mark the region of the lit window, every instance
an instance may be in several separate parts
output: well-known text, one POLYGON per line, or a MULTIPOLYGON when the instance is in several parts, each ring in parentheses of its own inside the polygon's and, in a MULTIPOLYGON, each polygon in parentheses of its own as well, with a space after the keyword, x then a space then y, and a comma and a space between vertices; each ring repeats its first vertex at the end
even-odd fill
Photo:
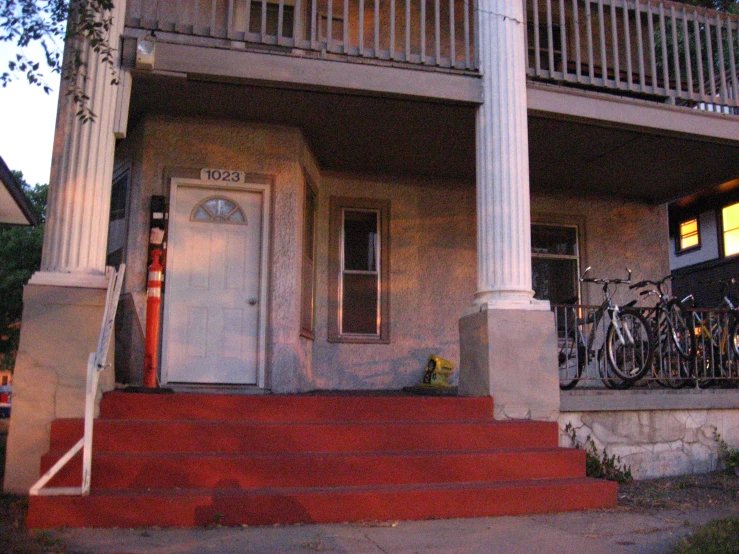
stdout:
POLYGON ((679 250, 681 251, 695 247, 700 245, 698 221, 696 218, 680 223, 679 230, 679 250))
POLYGON ((739 253, 739 203, 723 208, 722 213, 723 236, 724 242, 724 256, 730 256, 739 253))
POLYGON ((376 342, 389 342, 388 240, 389 218, 389 202, 364 199, 331 197, 331 251, 329 341, 376 342))

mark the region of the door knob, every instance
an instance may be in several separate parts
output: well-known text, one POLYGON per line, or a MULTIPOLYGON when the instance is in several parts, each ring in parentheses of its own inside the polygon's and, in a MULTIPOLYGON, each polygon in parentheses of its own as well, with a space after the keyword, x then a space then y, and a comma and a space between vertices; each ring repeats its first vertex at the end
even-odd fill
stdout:
POLYGON ((249 304, 252 305, 252 306, 257 304, 257 298, 250 298, 248 301, 249 304))

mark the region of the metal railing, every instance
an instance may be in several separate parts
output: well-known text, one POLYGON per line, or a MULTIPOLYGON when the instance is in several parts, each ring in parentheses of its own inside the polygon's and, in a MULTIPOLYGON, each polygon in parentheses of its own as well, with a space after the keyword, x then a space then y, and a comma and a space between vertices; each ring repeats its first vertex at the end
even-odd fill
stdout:
MULTIPOLYGON (((734 313, 726 310, 693 309, 690 314, 696 338, 694 355, 689 359, 682 358, 671 343, 667 333, 659 333, 653 328, 654 339, 652 364, 643 378, 632 384, 625 386, 616 378, 608 366, 604 346, 604 338, 607 322, 591 333, 594 319, 592 315, 600 308, 596 306, 568 305, 553 305, 557 331, 558 341, 561 346, 567 337, 576 336, 576 346, 568 348, 568 354, 559 353, 560 383, 572 382, 572 376, 580 374, 575 388, 608 389, 663 387, 674 388, 692 387, 697 388, 739 388, 739 357, 732 345, 732 329, 738 324, 734 313), (587 343, 592 337, 592 344, 587 343)), ((638 308, 654 327, 654 308, 638 308)))
POLYGON ((732 15, 678 3, 652 0, 527 0, 528 14, 529 75, 535 78, 629 94, 696 108, 727 113, 739 113, 739 83, 737 72, 739 57, 739 16, 732 15))
POLYGON ((125 272, 125 263, 117 270, 109 267, 109 282, 103 319, 96 352, 89 353, 87 365, 85 406, 84 415, 84 436, 42 476, 29 490, 30 496, 43 495, 89 495, 91 480, 92 448, 94 413, 100 373, 107 367, 107 358, 114 325, 116 311, 125 272), (44 488, 59 471, 82 450, 82 478, 80 487, 48 487, 44 488))

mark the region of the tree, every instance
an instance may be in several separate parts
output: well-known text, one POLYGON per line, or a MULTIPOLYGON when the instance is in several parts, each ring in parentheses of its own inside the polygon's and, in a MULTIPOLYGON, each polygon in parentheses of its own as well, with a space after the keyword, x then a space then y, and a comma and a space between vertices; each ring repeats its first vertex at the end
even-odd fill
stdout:
POLYGON ((48 185, 38 185, 31 187, 23 178, 22 173, 13 171, 14 175, 30 201, 39 218, 39 224, 35 227, 6 225, 0 224, 0 368, 13 368, 20 332, 20 322, 22 314, 22 299, 23 287, 34 272, 40 268, 41 252, 47 199, 48 185))
POLYGON ((707 8, 730 13, 739 14, 739 0, 678 0, 684 3, 690 4, 695 6, 707 8))
POLYGON ((66 94, 72 96, 78 108, 78 116, 84 121, 93 119, 94 115, 87 105, 89 98, 84 92, 87 75, 87 67, 84 53, 88 44, 113 71, 113 81, 118 82, 114 61, 114 50, 109 41, 109 33, 112 26, 112 10, 115 4, 110 0, 0 0, 0 41, 14 43, 16 52, 15 57, 9 61, 7 70, 0 74, 0 83, 4 87, 17 76, 24 76, 30 84, 40 86, 49 94, 50 88, 46 81, 46 72, 61 73, 66 89, 66 94), (39 59, 28 52, 28 46, 39 45, 43 52, 43 58, 39 59), (66 54, 61 54, 66 44, 66 54))

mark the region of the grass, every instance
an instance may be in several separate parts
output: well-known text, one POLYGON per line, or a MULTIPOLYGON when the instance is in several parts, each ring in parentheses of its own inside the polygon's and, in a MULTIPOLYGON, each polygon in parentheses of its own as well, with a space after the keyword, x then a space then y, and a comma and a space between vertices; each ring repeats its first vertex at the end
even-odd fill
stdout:
POLYGON ((700 527, 691 535, 681 540, 673 551, 673 554, 739 554, 739 517, 729 517, 712 521, 700 527))
POLYGON ((52 538, 47 532, 31 532, 26 528, 24 523, 27 511, 27 497, 7 494, 0 494, 0 552, 11 554, 40 554, 63 553, 68 552, 58 540, 52 538))
MULTIPOLYGON (((23 496, 0 493, 0 552, 7 554, 36 554, 67 553, 67 549, 57 540, 47 533, 42 531, 29 531, 25 526, 25 520, 28 509, 28 496, 23 496)), ((0 433, 0 485, 2 481, 2 474, 5 464, 5 454, 7 433, 0 433)))

